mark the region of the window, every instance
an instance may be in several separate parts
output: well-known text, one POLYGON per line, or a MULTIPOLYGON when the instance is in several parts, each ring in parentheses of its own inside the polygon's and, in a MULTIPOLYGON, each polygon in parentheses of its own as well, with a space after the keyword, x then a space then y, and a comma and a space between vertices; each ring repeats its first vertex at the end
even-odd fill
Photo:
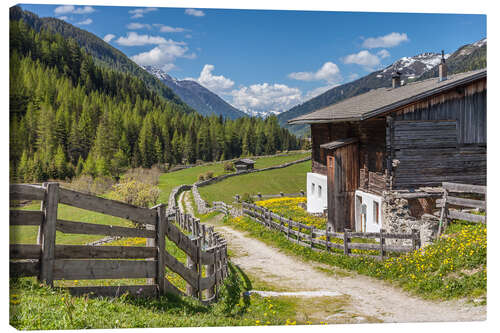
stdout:
POLYGON ((315 183, 312 183, 311 190, 311 194, 313 194, 314 196, 315 188, 315 183))
POLYGON ((379 203, 375 201, 373 203, 373 214, 374 222, 377 224, 379 224, 379 203))
POLYGON ((320 185, 318 185, 318 198, 321 198, 322 192, 322 186, 320 185))

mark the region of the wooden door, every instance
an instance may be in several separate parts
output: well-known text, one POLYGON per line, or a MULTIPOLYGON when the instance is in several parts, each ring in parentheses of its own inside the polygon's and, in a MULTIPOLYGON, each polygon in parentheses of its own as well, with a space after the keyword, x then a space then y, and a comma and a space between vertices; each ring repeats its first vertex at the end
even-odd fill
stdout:
POLYGON ((346 228, 355 229, 355 202, 354 194, 359 185, 359 166, 358 143, 351 143, 329 151, 327 158, 328 209, 328 229, 338 232, 342 231, 346 228))

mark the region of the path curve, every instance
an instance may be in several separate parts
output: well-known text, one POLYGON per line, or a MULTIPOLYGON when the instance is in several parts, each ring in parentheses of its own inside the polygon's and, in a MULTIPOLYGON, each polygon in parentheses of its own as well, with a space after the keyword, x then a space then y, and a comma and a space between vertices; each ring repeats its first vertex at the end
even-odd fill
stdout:
POLYGON ((409 294, 385 282, 337 268, 317 263, 304 262, 296 257, 285 254, 278 249, 270 246, 256 239, 249 237, 246 233, 215 223, 216 229, 224 235, 228 242, 228 246, 234 254, 231 258, 232 262, 248 272, 269 284, 279 286, 282 291, 328 291, 340 293, 344 298, 350 300, 341 313, 328 314, 328 310, 322 314, 322 320, 329 323, 350 322, 363 322, 363 319, 370 318, 374 321, 393 322, 429 322, 452 321, 471 321, 486 320, 486 306, 476 306, 467 304, 464 300, 435 302, 425 300, 409 294), (314 267, 322 267, 338 272, 333 274, 325 273, 314 267))

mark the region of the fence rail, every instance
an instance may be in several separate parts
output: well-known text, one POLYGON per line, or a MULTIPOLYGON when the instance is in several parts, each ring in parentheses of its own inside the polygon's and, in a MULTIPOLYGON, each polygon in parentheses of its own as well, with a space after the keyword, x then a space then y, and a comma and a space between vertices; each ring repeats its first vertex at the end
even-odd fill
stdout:
MULTIPOLYGON (((304 197, 306 193, 302 190, 298 193, 285 193, 281 192, 278 194, 266 194, 262 195, 261 193, 254 195, 249 196, 253 199, 257 199, 260 200, 270 198, 291 197, 304 197)), ((234 198, 236 202, 240 202, 242 198, 239 194, 235 194, 234 198)))
POLYGON ((39 226, 38 244, 10 244, 10 277, 37 276, 40 281, 52 286, 54 280, 147 278, 148 285, 124 286, 94 286, 69 288, 71 293, 77 295, 88 293, 104 296, 116 296, 128 292, 132 295, 155 296, 168 292, 196 297, 203 301, 213 301, 217 296, 219 286, 227 275, 227 250, 225 241, 222 237, 190 215, 181 213, 177 210, 167 216, 165 206, 161 204, 149 209, 60 188, 58 183, 45 183, 41 186, 24 184, 14 184, 10 186, 10 200, 42 200, 41 211, 10 210, 10 226, 24 225, 39 226), (59 203, 130 220, 145 225, 146 229, 140 229, 63 220, 57 219, 57 209, 59 203), (146 238, 146 247, 124 246, 71 245, 56 244, 56 231, 64 233, 146 238), (187 283, 186 294, 165 279, 165 267, 183 278, 187 283), (165 237, 187 254, 186 265, 165 250, 165 237))
POLYGON ((442 182, 443 192, 442 199, 437 200, 437 206, 441 208, 438 232, 438 236, 444 231, 450 219, 460 219, 478 223, 486 223, 486 216, 474 214, 455 209, 451 209, 450 206, 463 207, 481 209, 486 209, 486 196, 487 186, 472 185, 456 183, 442 182), (467 198, 462 198, 458 196, 466 194, 484 196, 484 200, 480 200, 467 198), (450 194, 454 192, 454 196, 450 194))
POLYGON ((382 229, 380 232, 360 233, 362 232, 353 232, 349 229, 345 229, 345 233, 332 232, 317 229, 309 225, 297 222, 274 213, 267 209, 254 204, 243 202, 243 213, 267 228, 279 231, 285 234, 289 240, 298 244, 316 251, 326 251, 332 253, 342 253, 346 255, 354 255, 351 250, 371 250, 378 251, 380 255, 372 255, 362 254, 367 256, 382 259, 387 256, 388 252, 404 253, 413 251, 420 247, 420 232, 414 229, 410 234, 389 233, 382 229), (385 245, 385 239, 404 239, 413 241, 411 246, 407 246, 385 245), (352 238, 378 239, 379 243, 355 243, 352 238), (331 239, 337 239, 343 242, 332 242, 331 239), (340 250, 341 252, 332 251, 332 249, 340 250), (325 239, 320 239, 323 235, 325 239))

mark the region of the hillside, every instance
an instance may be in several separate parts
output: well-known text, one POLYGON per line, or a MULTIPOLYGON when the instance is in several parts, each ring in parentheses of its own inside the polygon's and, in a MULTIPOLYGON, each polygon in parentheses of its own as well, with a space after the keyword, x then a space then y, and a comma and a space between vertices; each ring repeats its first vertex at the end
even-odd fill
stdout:
MULTIPOLYGON (((393 71, 400 71, 402 76, 402 81, 407 81, 424 79, 437 76, 438 74, 437 68, 441 57, 439 53, 423 53, 412 57, 404 57, 395 62, 382 70, 373 72, 357 80, 335 87, 316 97, 289 110, 278 115, 278 120, 280 125, 290 129, 295 135, 308 135, 310 130, 308 124, 298 125, 288 125, 287 121, 294 118, 317 110, 340 101, 366 92, 372 89, 391 86, 391 76, 393 71)), ((452 54, 448 56, 446 62, 449 70, 449 74, 452 74, 486 67, 486 39, 463 46, 452 54)))
MULTIPOLYGON (((139 78, 146 83, 146 86, 156 92, 161 96, 168 100, 180 105, 186 106, 182 100, 169 88, 152 75, 136 64, 120 51, 107 43, 97 36, 87 31, 78 28, 62 20, 51 17, 40 18, 36 14, 23 10, 17 6, 12 6, 9 15, 11 21, 17 21, 21 19, 33 29, 38 32, 44 29, 52 31, 59 34, 65 38, 72 38, 81 47, 94 58, 97 64, 106 66, 112 69, 127 73, 139 78)), ((188 106, 185 111, 192 111, 188 106)))
POLYGON ((178 80, 172 77, 162 70, 156 67, 148 66, 143 66, 144 69, 156 77, 168 87, 174 91, 184 102, 201 114, 208 116, 214 114, 233 119, 248 116, 247 114, 242 111, 235 108, 214 93, 196 82, 191 80, 178 80))
POLYGON ((127 168, 140 166, 148 168, 156 164, 169 164, 194 163, 198 160, 209 161, 234 158, 242 155, 255 155, 272 154, 279 150, 297 149, 300 142, 285 129, 279 127, 275 116, 265 119, 244 117, 236 120, 214 116, 206 117, 193 112, 185 112, 191 109, 186 105, 167 100, 149 88, 143 80, 136 76, 99 65, 90 54, 73 40, 51 30, 35 31, 22 20, 10 20, 10 27, 10 177, 11 181, 26 182, 38 182, 50 179, 66 179, 83 174, 95 177, 119 177, 127 168))

